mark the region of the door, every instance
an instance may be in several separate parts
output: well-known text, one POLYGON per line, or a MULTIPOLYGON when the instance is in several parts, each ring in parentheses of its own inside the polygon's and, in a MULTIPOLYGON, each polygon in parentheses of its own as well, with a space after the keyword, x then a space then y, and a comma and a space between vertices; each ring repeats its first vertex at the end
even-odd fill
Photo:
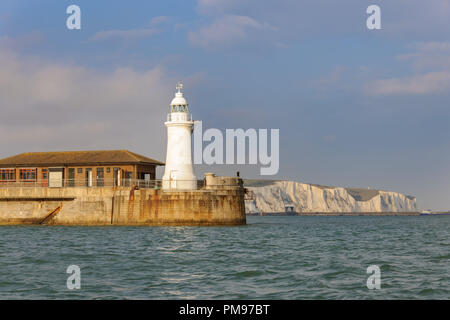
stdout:
POLYGON ((90 168, 86 168, 85 172, 86 180, 86 186, 88 187, 92 187, 92 169, 90 168))
POLYGON ((114 173, 113 172, 114 180, 114 186, 120 186, 121 184, 121 169, 117 167, 116 167, 113 169, 114 173))
POLYGON ((49 171, 49 187, 54 188, 63 187, 63 173, 64 169, 62 168, 50 168, 49 171))

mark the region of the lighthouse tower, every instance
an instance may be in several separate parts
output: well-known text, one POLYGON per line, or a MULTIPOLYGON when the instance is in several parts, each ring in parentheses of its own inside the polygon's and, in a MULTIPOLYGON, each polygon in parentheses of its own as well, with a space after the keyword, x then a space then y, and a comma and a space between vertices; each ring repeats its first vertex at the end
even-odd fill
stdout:
POLYGON ((170 111, 165 125, 167 128, 167 149, 165 167, 165 172, 162 180, 162 185, 163 189, 169 189, 192 190, 197 188, 197 182, 194 174, 191 151, 191 136, 194 124, 192 120, 192 116, 189 112, 188 105, 181 91, 184 86, 180 83, 177 84, 175 96, 170 105, 170 111))

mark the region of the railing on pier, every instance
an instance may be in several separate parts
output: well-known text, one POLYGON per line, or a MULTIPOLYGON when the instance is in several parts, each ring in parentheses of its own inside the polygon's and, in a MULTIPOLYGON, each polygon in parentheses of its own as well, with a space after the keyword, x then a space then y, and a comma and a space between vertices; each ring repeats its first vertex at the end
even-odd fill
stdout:
POLYGON ((115 179, 93 178, 91 179, 65 179, 61 180, 57 179, 49 180, 23 181, 0 181, 0 188, 8 187, 9 188, 33 188, 62 187, 66 188, 75 187, 121 187, 119 186, 128 187, 132 187, 158 189, 162 187, 162 180, 133 179, 115 179))
MULTIPOLYGON (((87 187, 85 188, 94 187, 132 187, 146 189, 162 189, 163 185, 163 180, 131 179, 111 179, 93 178, 91 179, 66 179, 60 180, 56 179, 50 180, 22 181, 0 181, 0 188, 56 188, 87 187)), ((166 186, 168 186, 166 190, 174 189, 175 190, 179 190, 184 185, 195 185, 197 190, 205 189, 206 185, 205 179, 201 180, 165 180, 166 186)), ((234 184, 222 184, 216 186, 237 186, 234 184)), ((207 185, 210 187, 214 187, 216 185, 207 185)))

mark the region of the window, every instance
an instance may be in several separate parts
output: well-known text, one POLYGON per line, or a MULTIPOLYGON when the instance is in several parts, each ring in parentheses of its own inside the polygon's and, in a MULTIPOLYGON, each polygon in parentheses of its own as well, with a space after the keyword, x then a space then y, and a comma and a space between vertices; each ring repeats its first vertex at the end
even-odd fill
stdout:
POLYGON ((101 168, 97 168, 97 186, 102 187, 104 186, 104 168, 100 167, 101 168))
POLYGON ((114 186, 119 186, 121 183, 121 179, 122 181, 123 177, 121 177, 121 169, 119 167, 115 167, 114 166, 113 171, 114 186))
POLYGON ((20 180, 23 181, 27 182, 36 181, 36 173, 37 169, 21 169, 19 170, 20 174, 20 180))
POLYGON ((75 185, 75 168, 68 168, 68 186, 70 187, 74 187, 75 185))
POLYGON ((15 181, 16 179, 15 173, 15 169, 0 169, 0 181, 15 181))
POLYGON ((187 110, 187 106, 183 105, 175 105, 173 106, 172 107, 172 112, 186 112, 187 110))
POLYGON ((111 169, 110 171, 110 167, 107 167, 106 170, 107 173, 110 173, 111 169))
POLYGON ((79 173, 79 174, 83 173, 83 168, 77 168, 77 173, 79 173))
POLYGON ((132 181, 131 181, 133 177, 133 172, 127 171, 125 171, 124 175, 125 177, 124 186, 131 186, 132 181))
POLYGON ((48 187, 48 169, 42 169, 42 186, 44 187, 48 187))

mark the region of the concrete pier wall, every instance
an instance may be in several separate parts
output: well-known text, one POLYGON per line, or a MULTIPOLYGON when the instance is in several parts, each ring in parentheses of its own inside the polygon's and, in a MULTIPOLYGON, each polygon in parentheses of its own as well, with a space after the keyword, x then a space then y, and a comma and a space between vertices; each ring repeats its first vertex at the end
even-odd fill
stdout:
POLYGON ((168 191, 148 189, 133 190, 129 187, 69 188, 0 188, 0 225, 40 224, 47 225, 209 225, 238 225, 246 223, 244 196, 242 185, 231 188, 204 189, 192 191, 168 191))

